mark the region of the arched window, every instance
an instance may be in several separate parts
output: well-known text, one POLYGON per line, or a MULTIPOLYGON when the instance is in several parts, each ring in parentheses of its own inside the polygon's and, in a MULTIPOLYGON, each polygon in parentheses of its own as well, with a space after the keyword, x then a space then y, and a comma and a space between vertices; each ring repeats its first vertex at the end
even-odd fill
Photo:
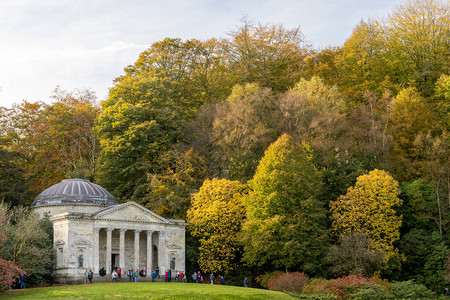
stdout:
POLYGON ((62 268, 63 266, 63 258, 64 260, 63 254, 64 256, 63 248, 61 247, 57 249, 57 268, 62 268))
POLYGON ((83 268, 85 266, 83 265, 84 259, 83 254, 79 254, 78 259, 78 266, 79 268, 83 268))

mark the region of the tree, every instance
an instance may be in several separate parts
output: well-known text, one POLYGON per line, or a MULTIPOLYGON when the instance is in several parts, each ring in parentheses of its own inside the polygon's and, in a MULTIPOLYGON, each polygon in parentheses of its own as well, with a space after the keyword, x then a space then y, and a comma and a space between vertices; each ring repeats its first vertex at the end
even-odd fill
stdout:
POLYGON ((386 261, 393 257, 399 256, 398 250, 395 248, 394 244, 400 237, 401 216, 397 216, 395 207, 402 205, 402 201, 398 196, 400 192, 398 188, 398 183, 385 171, 376 169, 365 175, 359 176, 354 187, 349 187, 346 194, 339 197, 336 201, 331 201, 330 206, 331 218, 333 222, 332 226, 334 234, 338 236, 354 232, 367 234, 371 241, 373 249, 381 251, 386 256, 386 261))
POLYGON ((41 221, 38 215, 29 212, 29 208, 21 206, 16 206, 12 209, 6 204, 3 201, 0 205, 0 210, 6 211, 7 213, 2 227, 6 236, 3 244, 0 250, 0 258, 9 261, 13 264, 18 266, 29 274, 39 278, 51 270, 52 262, 52 235, 46 229, 45 220, 41 221))
POLYGON ((277 92, 286 90, 294 85, 301 78, 303 61, 308 52, 310 47, 305 40, 299 28, 289 30, 280 25, 260 24, 256 25, 245 19, 242 25, 230 33, 230 38, 226 50, 230 54, 227 56, 231 74, 235 78, 234 82, 241 84, 252 83, 256 83, 263 87, 267 87, 277 92))
POLYGON ((190 205, 192 194, 196 193, 201 186, 206 176, 206 168, 204 158, 196 153, 191 148, 183 153, 176 151, 169 151, 166 158, 168 166, 165 171, 158 174, 147 174, 147 182, 136 189, 131 200, 136 200, 141 204, 162 216, 166 217, 184 219, 186 218, 186 213, 190 205))
POLYGON ((349 233, 341 236, 339 240, 339 244, 331 247, 326 257, 326 261, 331 265, 330 270, 333 275, 337 277, 352 275, 361 275, 364 277, 369 278, 373 276, 375 272, 381 270, 383 263, 384 255, 379 251, 371 248, 371 242, 367 235, 363 233, 353 232, 355 233, 349 233))
POLYGON ((13 205, 23 204, 29 202, 29 194, 26 181, 25 180, 25 171, 19 164, 19 160, 23 157, 20 153, 9 150, 8 147, 9 142, 0 137, 0 201, 4 201, 13 205))
POLYGON ((425 134, 433 129, 433 116, 430 107, 420 95, 416 89, 412 88, 408 88, 403 90, 393 99, 390 113, 392 121, 391 132, 393 139, 391 154, 393 160, 393 164, 392 168, 399 177, 406 181, 420 177, 420 172, 418 172, 417 164, 423 157, 423 152, 416 148, 414 144, 416 137, 420 134, 425 134))
POLYGON ((442 217, 443 213, 442 208, 443 203, 438 202, 436 199, 436 193, 433 185, 427 183, 420 179, 418 179, 411 183, 402 183, 402 197, 404 200, 403 211, 404 225, 403 227, 408 230, 425 230, 429 232, 434 231, 442 232, 443 226, 442 217))
MULTIPOLYGON (((18 278, 23 271, 22 269, 10 261, 0 258, 0 294, 4 290, 8 289, 14 282, 15 279, 18 278)), ((7 206, 2 200, 0 203, 0 252, 4 244, 2 244, 7 237, 6 232, 6 225, 10 217, 10 213, 8 209, 8 204, 7 206)))
POLYGON ((366 91, 376 92, 380 97, 386 88, 396 91, 399 88, 391 81, 391 77, 395 77, 395 72, 400 71, 395 68, 396 61, 386 59, 386 50, 384 39, 384 30, 382 25, 378 20, 373 20, 368 22, 360 21, 353 31, 352 35, 344 44, 336 57, 336 65, 340 75, 337 83, 346 95, 352 100, 356 102, 361 102, 366 91))
POLYGON ((194 194, 191 201, 191 207, 188 211, 187 215, 187 219, 190 224, 190 230, 193 236, 198 237, 200 242, 199 253, 199 264, 201 269, 205 272, 223 272, 226 274, 237 267, 241 253, 241 248, 236 234, 241 230, 241 225, 245 217, 245 210, 242 203, 242 198, 246 192, 246 186, 236 181, 231 181, 224 179, 215 179, 211 180, 207 179, 203 184, 198 193, 194 194))
POLYGON ((441 292, 444 288, 446 286, 444 281, 445 271, 445 260, 450 253, 448 247, 439 232, 433 232, 430 239, 430 243, 429 252, 426 258, 425 263, 423 266, 423 271, 421 275, 423 276, 419 282, 423 282, 425 284, 431 289, 436 292, 441 292))
POLYGON ((275 142, 269 146, 259 164, 256 173, 249 183, 250 191, 248 196, 244 200, 247 216, 242 232, 242 238, 244 246, 244 260, 247 264, 274 268, 299 269, 309 273, 315 273, 320 271, 320 262, 327 239, 325 210, 318 198, 322 185, 320 172, 312 162, 313 154, 308 144, 301 145, 295 142, 290 135, 284 134, 275 142))
POLYGON ((313 149, 322 163, 326 163, 330 156, 336 156, 335 151, 344 152, 348 141, 345 137, 345 133, 347 130, 347 123, 344 117, 346 106, 344 99, 336 86, 330 86, 325 84, 324 80, 318 77, 313 77, 309 80, 301 79, 296 85, 285 93, 279 96, 277 104, 281 116, 279 121, 275 123, 278 128, 278 132, 287 132, 297 141, 305 140, 310 142, 313 149))
POLYGON ((277 112, 272 91, 267 88, 262 88, 256 84, 247 84, 244 86, 237 85, 233 87, 232 92, 225 102, 218 103, 216 107, 211 140, 212 142, 219 150, 217 156, 222 161, 225 169, 229 170, 231 178, 243 181, 247 180, 253 176, 257 164, 267 146, 276 139, 278 133, 275 131, 277 116, 277 112))
POLYGON ((415 150, 423 153, 423 159, 416 164, 420 167, 425 179, 433 185, 434 189, 437 210, 439 218, 437 219, 440 233, 442 234, 447 229, 448 223, 446 216, 447 211, 450 206, 450 161, 449 157, 450 139, 450 134, 444 129, 441 135, 432 136, 431 132, 425 135, 419 134, 415 140, 415 150))
POLYGON ((430 96, 433 94, 436 81, 443 74, 447 74, 450 66, 448 58, 450 54, 450 50, 448 46, 448 40, 450 36, 450 5, 448 1, 432 0, 409 0, 404 4, 399 6, 390 14, 384 27, 386 34, 386 45, 389 50, 389 54, 388 59, 397 62, 396 67, 403 72, 398 81, 405 84, 410 81, 412 86, 416 88, 423 96, 430 96))
POLYGON ((99 109, 95 102, 95 94, 88 90, 78 90, 74 92, 68 92, 57 87, 52 97, 56 100, 51 106, 40 102, 32 103, 24 101, 8 110, 3 130, 8 141, 8 149, 20 154, 20 158, 15 161, 25 172, 24 176, 29 184, 32 196, 35 196, 50 185, 58 182, 67 177, 80 177, 93 179, 96 171, 97 159, 100 152, 96 135, 93 130, 96 117, 99 113, 99 109))
POLYGON ((183 41, 179 39, 166 39, 152 45, 148 50, 144 51, 134 65, 126 68, 124 75, 117 78, 108 99, 102 103, 103 113, 98 117, 97 125, 102 151, 99 176, 99 182, 120 199, 130 199, 138 187, 146 182, 147 174, 157 174, 165 171, 166 167, 159 164, 160 156, 178 144, 189 142, 193 136, 187 129, 187 124, 194 116, 196 111, 205 103, 212 101, 213 97, 221 98, 227 88, 216 82, 223 78, 222 55, 215 42, 183 41))

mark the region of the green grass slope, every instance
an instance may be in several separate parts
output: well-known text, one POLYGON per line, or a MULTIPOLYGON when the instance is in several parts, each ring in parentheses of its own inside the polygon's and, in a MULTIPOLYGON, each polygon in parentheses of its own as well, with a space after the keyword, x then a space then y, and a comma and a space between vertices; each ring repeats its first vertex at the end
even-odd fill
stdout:
POLYGON ((42 299, 143 299, 262 299, 266 300, 271 299, 295 299, 284 293, 258 289, 231 286, 185 283, 98 283, 96 284, 62 286, 21 290, 12 290, 0 295, 0 299, 31 299, 35 300, 42 299))

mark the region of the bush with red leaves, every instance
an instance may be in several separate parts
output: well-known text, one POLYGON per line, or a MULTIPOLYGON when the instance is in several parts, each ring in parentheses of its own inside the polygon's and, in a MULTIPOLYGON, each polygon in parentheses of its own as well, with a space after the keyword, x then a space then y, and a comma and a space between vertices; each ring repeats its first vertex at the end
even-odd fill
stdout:
POLYGON ((375 286, 378 284, 374 280, 366 278, 360 275, 351 275, 329 280, 330 284, 332 293, 336 295, 340 298, 346 299, 352 294, 356 292, 362 288, 366 286, 375 286))
POLYGON ((305 286, 309 281, 308 277, 302 272, 294 272, 290 273, 284 273, 278 274, 269 279, 268 283, 268 287, 270 290, 281 291, 297 292, 301 292, 305 286))
POLYGON ((20 275, 23 271, 17 266, 15 265, 11 262, 0 258, 0 292, 7 289, 14 283, 15 279, 20 277, 20 275))

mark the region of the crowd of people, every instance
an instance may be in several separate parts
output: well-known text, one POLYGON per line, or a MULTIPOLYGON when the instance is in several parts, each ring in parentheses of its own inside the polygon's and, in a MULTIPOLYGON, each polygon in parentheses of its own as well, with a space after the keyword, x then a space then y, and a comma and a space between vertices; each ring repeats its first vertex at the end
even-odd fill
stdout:
MULTIPOLYGON (((134 269, 130 268, 125 274, 122 267, 117 267, 119 266, 114 265, 112 269, 111 275, 111 279, 114 283, 122 279, 122 276, 128 276, 129 282, 138 282, 140 277, 144 277, 151 276, 152 282, 156 282, 156 278, 160 279, 161 277, 160 273, 159 266, 156 266, 149 274, 144 266, 142 269, 134 269)), ((172 271, 173 270, 168 269, 165 273, 165 278, 164 276, 166 282, 171 282, 173 278, 178 282, 185 282, 185 273, 181 272, 177 270, 174 277, 172 271)), ((85 279, 83 283, 92 282, 92 278, 88 277, 92 270, 85 270, 85 279)), ((99 271, 99 276, 106 276, 106 272, 103 266, 99 271)))
MULTIPOLYGON (((151 281, 155 282, 157 278, 160 279, 163 275, 165 282, 172 282, 172 280, 179 282, 186 282, 186 277, 184 272, 177 271, 173 274, 171 269, 166 270, 164 274, 160 274, 159 266, 157 266, 149 274, 144 266, 142 269, 134 269, 130 268, 125 274, 123 268, 114 265, 112 269, 111 276, 111 280, 116 283, 118 280, 122 280, 122 275, 128 276, 128 282, 139 282, 139 277, 144 277, 151 276, 151 281)), ((211 286, 214 284, 225 285, 225 277, 222 275, 218 275, 216 278, 213 273, 210 273, 209 278, 211 286)), ((204 279, 202 274, 199 270, 192 275, 192 279, 194 283, 204 283, 204 279)), ((85 270, 84 277, 84 283, 92 283, 93 275, 92 270, 85 270)), ((99 271, 99 276, 105 276, 106 272, 103 266, 99 271)), ((249 282, 246 276, 243 283, 244 287, 249 287, 249 282)))

